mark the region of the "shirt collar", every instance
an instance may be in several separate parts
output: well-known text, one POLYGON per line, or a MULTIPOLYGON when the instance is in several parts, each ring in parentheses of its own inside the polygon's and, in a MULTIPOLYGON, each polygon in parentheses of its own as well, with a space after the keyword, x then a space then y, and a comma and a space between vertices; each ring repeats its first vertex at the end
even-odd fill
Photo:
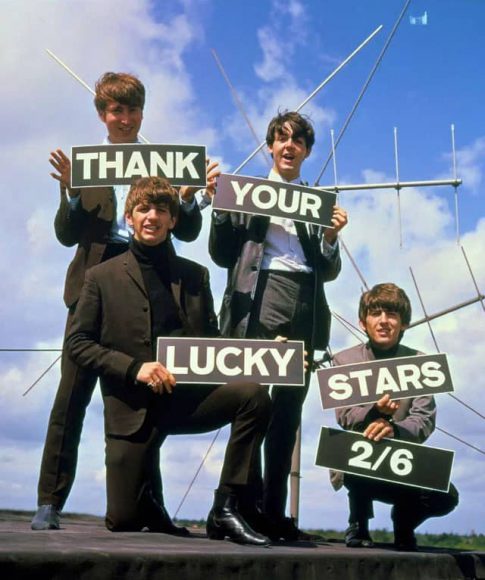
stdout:
POLYGON ((289 182, 288 182, 278 173, 272 168, 269 173, 268 178, 269 179, 275 181, 291 183, 296 184, 300 184, 301 180, 299 176, 293 180, 289 182))

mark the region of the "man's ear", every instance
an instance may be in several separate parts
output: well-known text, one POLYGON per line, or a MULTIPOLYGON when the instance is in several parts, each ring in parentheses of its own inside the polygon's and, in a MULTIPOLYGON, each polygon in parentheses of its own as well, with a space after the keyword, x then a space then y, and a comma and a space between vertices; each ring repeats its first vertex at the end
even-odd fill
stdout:
POLYGON ((171 231, 175 228, 176 224, 177 224, 178 218, 177 216, 171 216, 172 223, 171 227, 167 228, 171 231))
POLYGON ((125 213, 125 220, 128 225, 133 228, 133 222, 132 215, 129 213, 125 213))
POLYGON ((307 152, 305 156, 305 159, 308 158, 312 151, 312 148, 308 148, 310 149, 307 149, 307 152))
POLYGON ((271 157, 272 159, 273 157, 273 146, 271 145, 267 145, 267 150, 269 153, 271 157))
POLYGON ((106 122, 106 112, 104 111, 98 111, 98 116, 100 120, 104 123, 106 122))
POLYGON ((367 334, 367 331, 365 322, 359 319, 359 325, 362 330, 367 334))

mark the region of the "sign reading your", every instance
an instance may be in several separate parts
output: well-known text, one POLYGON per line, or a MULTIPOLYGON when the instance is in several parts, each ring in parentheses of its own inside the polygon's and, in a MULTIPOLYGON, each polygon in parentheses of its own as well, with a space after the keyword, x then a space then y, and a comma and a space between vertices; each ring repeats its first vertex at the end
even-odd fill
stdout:
POLYGON ((336 199, 335 193, 290 183, 226 174, 221 174, 217 181, 217 192, 212 201, 212 208, 216 209, 246 213, 288 218, 295 220, 333 228, 331 220, 336 199))

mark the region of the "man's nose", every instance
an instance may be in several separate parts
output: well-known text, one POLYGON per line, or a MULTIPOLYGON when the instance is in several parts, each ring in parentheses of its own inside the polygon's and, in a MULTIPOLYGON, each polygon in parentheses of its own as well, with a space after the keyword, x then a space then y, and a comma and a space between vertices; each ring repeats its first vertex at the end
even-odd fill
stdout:
POLYGON ((128 111, 122 111, 122 113, 120 115, 120 119, 122 123, 127 124, 130 122, 130 112, 128 111))

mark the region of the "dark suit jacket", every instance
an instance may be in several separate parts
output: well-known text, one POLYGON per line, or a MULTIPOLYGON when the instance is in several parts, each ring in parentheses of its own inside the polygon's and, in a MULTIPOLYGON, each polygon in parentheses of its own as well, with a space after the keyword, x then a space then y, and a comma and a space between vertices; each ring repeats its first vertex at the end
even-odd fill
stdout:
MULTIPOLYGON (((54 225, 57 239, 64 245, 70 247, 78 244, 75 256, 69 266, 66 276, 64 294, 64 300, 68 308, 75 304, 79 297, 87 269, 101 262, 107 245, 115 210, 114 201, 114 191, 112 187, 103 187, 83 188, 80 192, 80 205, 76 211, 72 211, 65 191, 61 186, 60 204, 56 214, 54 225)), ((179 213, 179 218, 173 232, 176 237, 183 241, 192 241, 196 239, 200 231, 202 223, 202 217, 198 206, 196 203, 194 208, 188 213, 182 210, 179 213)))
MULTIPOLYGON (((99 375, 105 406, 105 426, 107 435, 130 435, 139 430, 145 418, 148 406, 154 402, 155 396, 146 385, 136 383, 130 379, 129 370, 135 361, 145 362, 154 361, 152 344, 150 306, 139 265, 133 253, 129 251, 117 257, 95 266, 87 271, 85 282, 74 315, 71 330, 66 340, 66 350, 78 365, 90 369, 99 375)), ((170 266, 172 291, 183 326, 183 336, 218 336, 218 331, 207 269, 191 261, 178 257, 173 253, 170 266)))
MULTIPOLYGON (((228 269, 228 280, 221 308, 221 331, 224 336, 241 338, 246 336, 247 330, 263 256, 265 240, 270 221, 270 217, 237 213, 231 213, 222 221, 213 216, 211 226, 209 242, 209 251, 213 260, 217 265, 228 269)), ((313 322, 311 348, 324 350, 328 345, 331 317, 324 290, 324 282, 330 281, 336 278, 340 272, 341 264, 339 249, 334 252, 331 258, 326 258, 322 252, 323 229, 316 226, 295 222, 296 229, 308 264, 312 267, 315 274, 315 282, 313 312, 313 322)))

